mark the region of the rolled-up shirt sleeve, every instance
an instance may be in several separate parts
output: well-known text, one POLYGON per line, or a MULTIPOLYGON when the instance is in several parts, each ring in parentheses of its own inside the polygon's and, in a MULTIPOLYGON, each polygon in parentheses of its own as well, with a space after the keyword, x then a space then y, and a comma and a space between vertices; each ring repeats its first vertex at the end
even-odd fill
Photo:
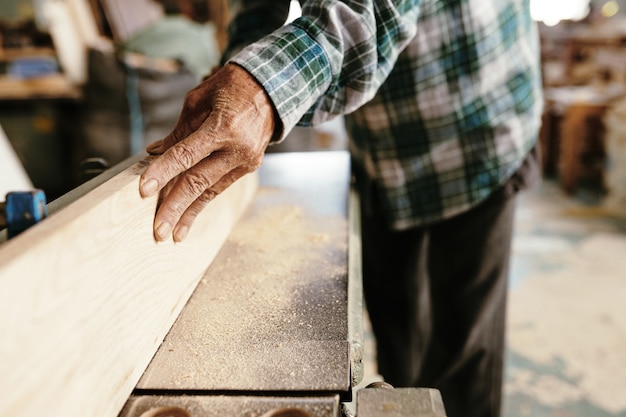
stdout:
POLYGON ((371 99, 389 74, 401 52, 416 33, 420 0, 318 0, 303 2, 302 17, 247 46, 233 56, 230 61, 242 66, 252 74, 265 89, 272 100, 283 125, 282 138, 296 125, 306 126, 320 123, 355 110, 371 99))

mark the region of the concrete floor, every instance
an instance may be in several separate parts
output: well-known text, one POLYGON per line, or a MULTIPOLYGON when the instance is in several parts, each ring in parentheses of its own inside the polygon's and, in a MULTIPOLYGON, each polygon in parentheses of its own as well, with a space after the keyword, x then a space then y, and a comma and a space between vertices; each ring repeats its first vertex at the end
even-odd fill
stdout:
POLYGON ((574 196, 566 196, 554 181, 544 180, 541 185, 521 195, 518 208, 513 251, 508 318, 508 347, 506 360, 504 417, 626 417, 626 253, 626 206, 621 210, 608 207, 593 194, 580 192, 574 196))

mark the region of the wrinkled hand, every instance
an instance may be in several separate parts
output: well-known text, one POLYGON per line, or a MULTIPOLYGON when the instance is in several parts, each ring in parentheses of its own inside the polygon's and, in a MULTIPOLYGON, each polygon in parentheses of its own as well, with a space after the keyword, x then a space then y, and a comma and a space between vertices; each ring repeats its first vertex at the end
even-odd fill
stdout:
POLYGON ((151 154, 160 154, 145 171, 140 179, 140 195, 147 197, 163 191, 154 221, 154 235, 156 240, 165 241, 172 232, 174 241, 182 241, 200 211, 216 196, 242 176, 257 169, 261 164, 265 150, 274 133, 276 124, 273 105, 264 90, 246 70, 234 64, 227 64, 187 93, 182 111, 174 130, 165 138, 148 146, 147 151, 151 154))

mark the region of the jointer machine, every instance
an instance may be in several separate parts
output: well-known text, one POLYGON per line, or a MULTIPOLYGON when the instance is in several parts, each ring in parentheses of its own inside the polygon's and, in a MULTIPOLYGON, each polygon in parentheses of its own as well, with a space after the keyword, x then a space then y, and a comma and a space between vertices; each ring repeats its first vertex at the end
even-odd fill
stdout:
POLYGON ((49 217, 17 236, 0 244, 0 361, 0 416, 187 417, 307 417, 445 417, 445 412, 438 390, 393 388, 382 381, 363 388, 363 307, 361 286, 358 199, 350 187, 349 155, 345 152, 269 153, 258 173, 244 177, 221 195, 200 215, 185 243, 154 243, 151 233, 156 201, 143 201, 137 192, 138 176, 145 167, 145 155, 137 155, 48 205, 49 217))

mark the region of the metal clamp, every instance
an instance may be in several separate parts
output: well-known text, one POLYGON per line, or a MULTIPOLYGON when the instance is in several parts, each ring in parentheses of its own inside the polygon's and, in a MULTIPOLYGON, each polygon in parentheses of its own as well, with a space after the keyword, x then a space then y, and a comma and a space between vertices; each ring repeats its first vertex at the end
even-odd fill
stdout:
POLYGON ((424 388, 395 388, 391 385, 384 382, 371 384, 367 388, 357 391, 357 417, 446 417, 446 413, 440 392, 436 389, 424 388))
POLYGON ((5 202, 0 202, 0 228, 7 227, 8 237, 11 238, 17 235, 33 225, 44 219, 47 215, 46 196, 42 190, 35 190, 24 192, 11 192, 7 194, 5 202))

